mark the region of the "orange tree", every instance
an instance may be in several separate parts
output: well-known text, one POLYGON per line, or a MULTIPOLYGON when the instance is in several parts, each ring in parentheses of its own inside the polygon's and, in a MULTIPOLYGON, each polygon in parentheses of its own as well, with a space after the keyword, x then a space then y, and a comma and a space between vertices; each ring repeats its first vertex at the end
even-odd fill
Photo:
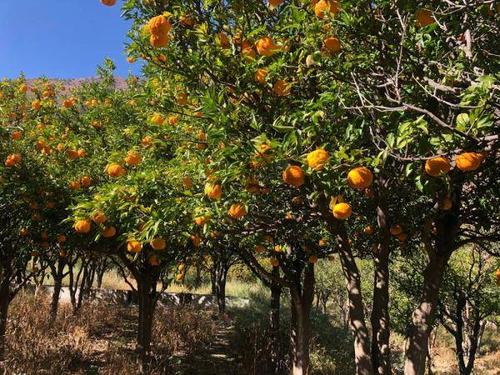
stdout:
POLYGON ((137 342, 144 366, 148 366, 154 310, 159 296, 158 287, 166 288, 172 278, 169 268, 188 256, 193 247, 187 227, 191 222, 191 215, 186 204, 186 195, 181 172, 182 150, 168 128, 160 125, 161 114, 150 108, 155 96, 164 89, 159 81, 140 82, 133 77, 129 77, 127 89, 116 89, 112 76, 113 64, 108 60, 100 70, 98 80, 84 85, 73 93, 76 103, 59 124, 65 128, 66 137, 61 147, 62 157, 65 167, 60 176, 61 183, 71 189, 70 217, 64 222, 72 224, 72 234, 68 241, 79 245, 82 250, 92 252, 96 255, 111 257, 131 274, 135 282, 132 286, 138 291, 139 319, 137 342))
POLYGON ((2 231, 2 305, 1 346, 3 355, 5 327, 9 303, 19 290, 23 286, 46 267, 54 263, 54 259, 64 251, 62 247, 66 239, 65 233, 69 228, 61 222, 66 216, 65 208, 69 202, 67 193, 69 189, 60 186, 46 167, 51 157, 52 151, 44 137, 50 137, 52 125, 52 114, 56 112, 57 105, 53 98, 53 88, 46 83, 29 87, 22 77, 20 79, 2 83, 0 91, 1 127, 0 139, 2 143, 0 175, 2 231), (38 262, 41 256, 50 260, 38 262))
MULTIPOLYGON (((125 15, 135 20, 131 35, 130 54, 147 59, 146 75, 168 77, 175 85, 162 100, 183 114, 185 107, 200 109, 201 117, 189 120, 200 128, 197 138, 208 145, 200 150, 219 172, 216 176, 226 191, 241 190, 241 176, 250 174, 249 165, 262 173, 262 181, 272 186, 279 185, 283 171, 285 183, 309 198, 336 242, 347 283, 351 307, 349 317, 355 340, 355 360, 358 373, 389 373, 387 297, 390 222, 398 224, 400 215, 387 221, 384 205, 395 195, 407 193, 398 203, 418 196, 422 202, 435 201, 452 210, 433 210, 430 219, 423 211, 400 208, 400 214, 410 214, 414 223, 436 222, 437 234, 432 239, 430 250, 431 268, 440 263, 440 269, 427 271, 421 306, 416 310, 407 353, 406 373, 423 374, 429 323, 434 317, 439 281, 448 258, 460 238, 458 217, 466 206, 457 197, 473 174, 460 172, 491 166, 493 161, 483 162, 482 149, 496 149, 493 124, 494 65, 491 58, 494 36, 496 11, 488 4, 461 5, 450 2, 426 8, 416 0, 399 5, 389 2, 371 3, 324 1, 279 1, 268 4, 262 1, 198 2, 141 2, 130 0, 124 4, 125 15), (375 199, 382 236, 379 246, 375 285, 386 285, 374 295, 378 303, 373 306, 384 311, 374 315, 384 333, 374 332, 372 348, 363 310, 359 273, 351 248, 353 228, 346 221, 352 209, 349 203, 339 202, 339 194, 348 202, 365 203, 365 199, 375 199), (255 160, 255 147, 268 139, 273 146, 272 160, 255 160), (452 173, 458 180, 440 179, 452 167, 448 160, 431 159, 439 154, 455 160, 457 170, 452 173), (387 186, 387 173, 400 173, 397 184, 387 186), (355 191, 370 188, 374 171, 377 183, 364 197, 355 191), (425 176, 422 165, 427 158, 431 160, 425 171, 432 177, 425 176), (411 194, 415 182, 421 193, 411 194), (353 167, 365 167, 350 174, 353 167)), ((301 358, 293 366, 293 373, 308 373, 307 358, 301 358)), ((426 242, 425 232, 414 232, 414 243, 426 242)), ((409 235, 396 228, 393 232, 403 240, 409 235)))

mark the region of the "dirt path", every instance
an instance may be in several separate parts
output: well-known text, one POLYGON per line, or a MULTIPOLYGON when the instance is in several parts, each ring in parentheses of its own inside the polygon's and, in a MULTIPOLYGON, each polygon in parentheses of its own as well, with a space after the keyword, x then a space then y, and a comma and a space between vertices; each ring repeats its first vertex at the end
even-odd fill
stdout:
POLYGON ((210 345, 200 352, 190 356, 190 358, 182 358, 182 352, 178 357, 183 363, 177 374, 215 375, 237 375, 242 373, 240 363, 236 354, 234 351, 232 342, 235 337, 235 332, 234 325, 230 323, 221 322, 219 328, 210 345))

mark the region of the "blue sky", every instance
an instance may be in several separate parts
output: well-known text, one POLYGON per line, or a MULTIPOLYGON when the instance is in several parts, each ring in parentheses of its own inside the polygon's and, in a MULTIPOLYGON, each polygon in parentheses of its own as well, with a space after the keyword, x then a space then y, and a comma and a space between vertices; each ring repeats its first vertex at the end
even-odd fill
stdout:
POLYGON ((99 0, 0 0, 0 78, 15 78, 23 71, 28 78, 44 76, 51 78, 81 78, 95 75, 96 67, 107 57, 111 58, 117 66, 116 75, 127 76, 129 72, 139 73, 139 64, 130 65, 126 60, 125 49, 126 34, 130 25, 120 17, 120 1, 113 7, 103 6, 99 0))

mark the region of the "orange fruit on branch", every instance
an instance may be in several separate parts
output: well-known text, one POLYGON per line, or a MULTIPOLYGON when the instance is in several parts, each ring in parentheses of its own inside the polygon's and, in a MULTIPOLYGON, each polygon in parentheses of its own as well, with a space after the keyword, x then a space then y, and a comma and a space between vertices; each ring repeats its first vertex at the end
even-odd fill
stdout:
POLYGON ((332 15, 334 16, 340 12, 340 6, 338 2, 339 1, 329 0, 321 0, 316 3, 314 7, 314 11, 317 17, 321 19, 322 19, 327 15, 332 15))
POLYGON ((280 49, 281 48, 276 45, 271 37, 263 37, 256 42, 255 46, 258 54, 264 56, 269 57, 273 55, 279 51, 280 49))
POLYGON ((432 11, 431 11, 427 9, 419 9, 415 14, 415 20, 417 27, 424 27, 432 24, 435 23, 435 19, 434 19, 432 11))
POLYGON ((113 226, 108 226, 110 227, 106 227, 102 233, 102 236, 105 238, 111 238, 115 236, 117 232, 116 228, 113 226))
POLYGON ((352 209, 351 207, 348 203, 342 202, 334 205, 332 212, 334 217, 339 220, 344 220, 348 219, 351 215, 352 213, 352 209))
POLYGON ((135 166, 141 163, 142 159, 142 158, 139 152, 133 150, 129 150, 131 151, 128 151, 127 155, 124 159, 124 161, 127 165, 131 166, 135 166))
POLYGON ((229 216, 233 218, 234 219, 239 219, 244 217, 247 213, 246 207, 241 203, 236 203, 231 205, 228 212, 229 216))
POLYGON ((372 185, 373 179, 373 174, 368 168, 364 167, 357 167, 348 172, 347 181, 350 187, 356 189, 361 190, 365 189, 372 185))
POLYGON ((332 54, 340 52, 341 48, 340 40, 336 37, 328 37, 324 39, 323 44, 323 49, 328 53, 332 54))
POLYGON ((446 174, 450 171, 451 167, 450 161, 444 156, 438 156, 440 157, 435 157, 427 160, 425 164, 425 172, 429 175, 433 177, 437 177, 446 174))
POLYGON ((79 220, 75 222, 74 227, 74 228, 77 233, 84 234, 89 233, 92 227, 91 221, 86 219, 82 219, 84 220, 79 220))
POLYGON ((220 200, 220 199, 222 195, 222 189, 221 185, 217 184, 207 183, 205 186, 204 191, 205 193, 210 199, 215 200, 220 200))
POLYGON ((394 236, 396 236, 400 235, 403 231, 403 230, 401 226, 402 225, 396 224, 390 227, 390 234, 394 236))
POLYGON ((114 6, 116 4, 116 0, 101 0, 101 2, 103 5, 110 6, 114 6))
POLYGON ((127 245, 127 251, 133 253, 139 253, 142 249, 142 243, 136 240, 128 240, 127 245))
POLYGON ((473 152, 465 152, 460 154, 455 157, 455 162, 458 169, 464 172, 474 171, 479 168, 484 158, 481 153, 473 152))
POLYGON ((300 166, 292 165, 290 165, 284 170, 282 175, 283 181, 289 185, 296 187, 299 187, 304 184, 305 176, 304 172, 300 166))
POLYGON ((154 238, 150 243, 151 247, 155 250, 160 251, 165 249, 166 247, 166 243, 165 239, 161 238, 154 238))
POLYGON ((324 167, 329 158, 329 153, 323 149, 321 148, 311 152, 307 155, 307 162, 310 168, 317 171, 322 170, 324 167))
POLYGON ((111 177, 117 178, 118 177, 124 176, 126 174, 126 170, 121 165, 114 163, 113 163, 109 165, 108 166, 106 169, 107 174, 111 177))

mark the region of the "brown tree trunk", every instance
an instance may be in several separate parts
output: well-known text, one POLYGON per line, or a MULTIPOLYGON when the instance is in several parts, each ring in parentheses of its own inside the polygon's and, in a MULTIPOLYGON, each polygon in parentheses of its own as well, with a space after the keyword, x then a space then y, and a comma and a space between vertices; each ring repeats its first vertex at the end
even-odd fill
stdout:
POLYGON ((423 291, 421 301, 413 313, 412 324, 409 330, 408 341, 408 346, 406 350, 404 371, 405 375, 424 375, 425 371, 425 364, 428 351, 428 342, 433 323, 435 316, 440 287, 449 256, 445 255, 434 254, 431 258, 424 272, 424 280, 423 291))
POLYGON ((390 332, 389 299, 389 275, 390 235, 387 223, 386 216, 387 209, 385 200, 380 196, 378 197, 379 203, 377 209, 377 220, 380 231, 380 242, 375 250, 373 259, 374 263, 373 302, 371 317, 372 334, 371 351, 372 361, 374 373, 380 375, 388 375, 392 374, 390 356, 390 342, 389 344, 390 332))
POLYGON ((320 209, 323 217, 327 223, 330 233, 336 236, 338 247, 338 251, 347 288, 349 304, 349 311, 348 320, 350 328, 354 336, 354 350, 356 370, 356 375, 372 375, 373 371, 372 362, 370 354, 370 341, 365 319, 364 306, 361 291, 361 284, 359 271, 354 258, 345 227, 343 223, 334 219, 329 208, 329 203, 325 197, 321 197, 319 203, 320 209))
POLYGON ((3 364, 5 359, 6 333, 7 321, 8 315, 8 311, 11 300, 11 296, 9 288, 9 278, 2 281, 0 288, 0 369, 3 368, 3 364))
POLYGON ((224 261, 217 261, 215 271, 215 293, 217 301, 219 315, 225 314, 226 308, 226 285, 228 269, 224 261))
POLYGON ((372 362, 370 356, 370 341, 365 319, 364 306, 361 291, 361 284, 359 270, 355 262, 346 234, 343 230, 339 235, 339 253, 343 271, 346 281, 349 303, 349 324, 354 336, 354 348, 356 371, 356 375, 369 375, 373 374, 372 362))
POLYGON ((299 282, 296 287, 290 288, 291 300, 291 354, 292 360, 291 375, 308 375, 310 372, 310 348, 311 328, 310 313, 312 305, 314 293, 314 265, 308 264, 305 269, 302 289, 299 282))
MULTIPOLYGON (((270 364, 269 372, 273 374, 278 373, 279 369, 279 356, 280 358, 279 348, 281 347, 279 338, 280 318, 280 301, 282 289, 280 285, 272 283, 270 287, 271 293, 269 320, 269 332, 270 338, 269 342, 270 364)), ((274 266, 273 273, 275 276, 279 277, 279 268, 274 266)))
POLYGON ((62 283, 64 275, 64 271, 65 263, 63 259, 59 259, 56 266, 51 266, 53 280, 54 282, 53 290, 50 308, 50 319, 52 323, 56 320, 58 311, 60 295, 62 287, 62 283))
POLYGON ((149 356, 151 348, 152 330, 153 319, 155 304, 155 298, 153 288, 153 282, 148 275, 143 275, 135 281, 137 281, 139 306, 138 331, 137 338, 138 349, 141 359, 141 373, 146 374, 149 372, 149 356))

